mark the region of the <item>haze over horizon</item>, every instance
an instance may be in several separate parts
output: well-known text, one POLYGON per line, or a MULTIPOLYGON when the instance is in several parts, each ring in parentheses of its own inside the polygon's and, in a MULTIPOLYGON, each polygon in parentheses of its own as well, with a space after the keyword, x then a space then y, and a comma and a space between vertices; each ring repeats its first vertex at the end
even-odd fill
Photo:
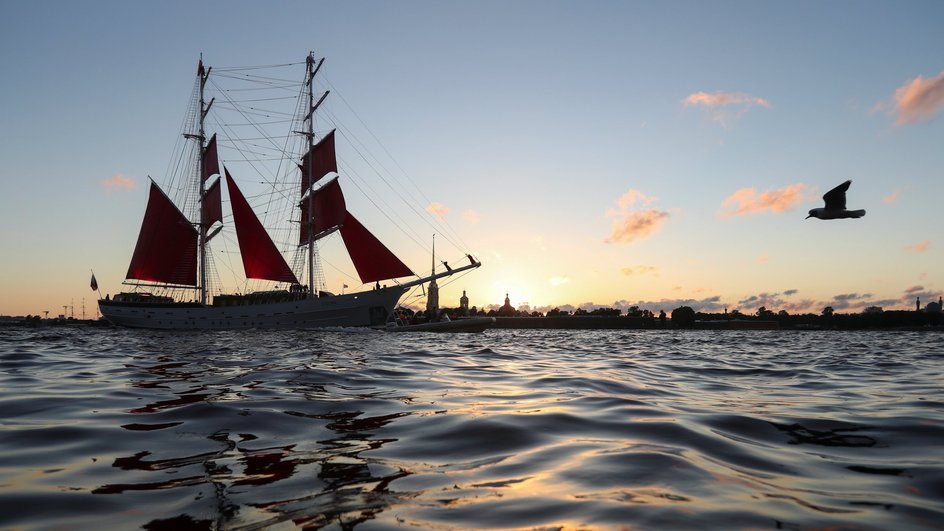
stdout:
MULTIPOLYGON (((104 294, 119 292, 143 215, 149 174, 159 182, 171 159, 200 54, 211 67, 301 62, 309 50, 325 58, 325 73, 333 88, 326 108, 341 117, 348 103, 429 200, 420 207, 444 221, 467 248, 442 248, 442 258, 454 264, 471 251, 485 266, 441 288, 441 305, 456 306, 463 289, 479 308, 510 300, 534 309, 632 306, 667 312, 682 304, 706 311, 769 309, 818 313, 827 305, 842 313, 874 306, 902 310, 939 299, 944 245, 938 238, 944 189, 944 31, 944 2, 715 2, 626 3, 527 0, 518 2, 439 3, 430 1, 333 3, 171 2, 7 2, 0 5, 0 93, 4 110, 0 141, 0 249, 0 315, 59 314, 64 305, 82 303, 93 316, 96 295, 88 289, 92 269, 104 294), (867 210, 863 219, 824 221, 803 218, 827 190, 850 178, 849 207, 867 210)), ((361 219, 417 272, 429 269, 429 252, 390 230, 380 212, 366 212, 361 219)), ((330 291, 360 287, 340 264, 326 271, 330 291)), ((339 155, 350 170, 370 176, 356 161, 339 146, 339 155)))

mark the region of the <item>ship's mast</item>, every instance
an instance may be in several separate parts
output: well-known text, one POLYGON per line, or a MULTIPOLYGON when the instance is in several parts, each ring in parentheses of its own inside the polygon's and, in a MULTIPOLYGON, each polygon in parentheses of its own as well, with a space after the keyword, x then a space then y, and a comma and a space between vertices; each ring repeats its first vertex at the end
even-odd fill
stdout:
POLYGON ((309 115, 307 135, 308 143, 307 156, 309 160, 305 164, 307 174, 308 191, 307 189, 309 209, 307 209, 308 217, 306 221, 307 225, 308 250, 309 294, 312 298, 315 294, 315 277, 314 273, 315 251, 313 236, 313 202, 310 195, 313 175, 312 151, 314 146, 314 114, 313 95, 314 61, 312 52, 310 52, 306 60, 306 69, 309 115))
POLYGON ((200 78, 199 95, 200 104, 199 121, 199 131, 198 140, 200 149, 198 151, 199 163, 198 194, 199 230, 198 235, 200 276, 199 281, 200 301, 202 305, 207 303, 207 264, 206 255, 207 229, 205 221, 203 204, 206 192, 205 183, 206 178, 205 157, 206 141, 204 120, 213 101, 206 103, 204 92, 205 85, 212 67, 204 69, 201 55, 198 72, 200 78))
POLYGON ((327 96, 329 91, 325 92, 316 103, 314 99, 313 84, 314 78, 324 62, 324 57, 316 63, 312 51, 306 59, 306 81, 308 101, 308 109, 306 118, 308 123, 307 131, 297 132, 307 137, 307 160, 303 161, 307 176, 308 189, 303 192, 308 197, 304 200, 309 202, 307 219, 303 222, 307 223, 307 231, 309 296, 314 297, 317 292, 315 286, 318 277, 316 273, 317 253, 313 231, 313 204, 311 200, 311 188, 314 182, 313 152, 315 144, 314 137, 314 113, 327 96))

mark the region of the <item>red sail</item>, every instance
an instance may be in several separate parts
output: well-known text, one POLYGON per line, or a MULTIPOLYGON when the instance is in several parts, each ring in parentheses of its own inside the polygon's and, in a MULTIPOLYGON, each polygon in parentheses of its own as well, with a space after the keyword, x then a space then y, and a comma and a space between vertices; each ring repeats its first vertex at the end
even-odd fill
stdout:
POLYGON ((414 273, 348 212, 340 231, 345 245, 361 280, 365 283, 413 275, 414 273))
POLYGON ((317 234, 343 224, 345 220, 346 208, 344 197, 337 178, 312 193, 303 203, 301 207, 301 220, 300 245, 308 243, 308 209, 310 205, 314 208, 312 221, 313 233, 317 234))
POLYGON ((208 228, 218 221, 222 223, 221 187, 219 178, 206 190, 202 204, 203 221, 204 227, 208 228))
POLYGON ((297 279, 274 244, 226 169, 224 168, 228 190, 230 197, 236 231, 246 277, 250 278, 292 283, 298 284, 297 279))
POLYGON ((132 259, 125 278, 182 285, 196 285, 197 259, 197 232, 187 219, 156 184, 152 182, 147 207, 132 259))
POLYGON ((301 172, 301 195, 304 196, 309 187, 320 179, 329 172, 333 172, 337 173, 337 166, 335 150, 335 130, 333 130, 324 137, 302 158, 303 162, 300 166, 301 172), (312 177, 309 183, 309 176, 312 177))
POLYGON ((203 179, 204 181, 213 175, 220 173, 216 137, 214 133, 202 154, 203 168, 203 179))

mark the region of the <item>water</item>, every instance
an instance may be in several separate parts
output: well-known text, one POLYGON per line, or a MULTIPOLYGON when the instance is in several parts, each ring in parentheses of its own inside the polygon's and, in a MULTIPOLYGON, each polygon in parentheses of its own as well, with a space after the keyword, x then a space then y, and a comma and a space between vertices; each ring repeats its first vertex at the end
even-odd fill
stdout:
POLYGON ((337 529, 466 529, 470 528, 715 529, 926 529, 944 526, 944 336, 934 333, 898 332, 566 331, 492 330, 480 335, 389 334, 359 330, 299 332, 250 331, 181 333, 85 328, 0 329, 0 529, 293 529, 297 527, 337 529))

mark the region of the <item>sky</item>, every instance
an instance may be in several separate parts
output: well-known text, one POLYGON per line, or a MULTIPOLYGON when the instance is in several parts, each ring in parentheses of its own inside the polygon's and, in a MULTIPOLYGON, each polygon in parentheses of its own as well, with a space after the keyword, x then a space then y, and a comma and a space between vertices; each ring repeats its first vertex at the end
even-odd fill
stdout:
MULTIPOLYGON (((10 0, 0 3, 0 294, 0 315, 61 314, 65 305, 94 317, 97 295, 88 288, 93 269, 103 294, 120 292, 147 199, 147 176, 164 177, 183 119, 200 53, 208 65, 255 65, 301 62, 309 51, 324 57, 338 115, 349 106, 357 113, 337 127, 366 128, 421 192, 421 207, 445 224, 436 255, 456 265, 468 251, 485 265, 443 286, 441 304, 456 305, 463 289, 478 308, 502 303, 507 292, 513 305, 536 309, 640 306, 658 312, 685 304, 704 311, 768 309, 819 313, 825 305, 847 313, 871 306, 904 309, 935 300, 944 292, 944 242, 939 237, 944 178, 944 3, 938 1, 716 2, 540 1, 166 2, 10 0), (848 207, 868 211, 862 219, 827 221, 804 219, 826 191, 849 179, 848 207)), ((416 272, 430 269, 429 251, 387 227, 379 212, 357 216, 416 272)), ((333 265, 325 270, 330 291, 359 287, 333 265)), ((352 161, 350 172, 366 180, 371 174, 352 161)), ((356 158, 339 145, 340 160, 356 158)))

